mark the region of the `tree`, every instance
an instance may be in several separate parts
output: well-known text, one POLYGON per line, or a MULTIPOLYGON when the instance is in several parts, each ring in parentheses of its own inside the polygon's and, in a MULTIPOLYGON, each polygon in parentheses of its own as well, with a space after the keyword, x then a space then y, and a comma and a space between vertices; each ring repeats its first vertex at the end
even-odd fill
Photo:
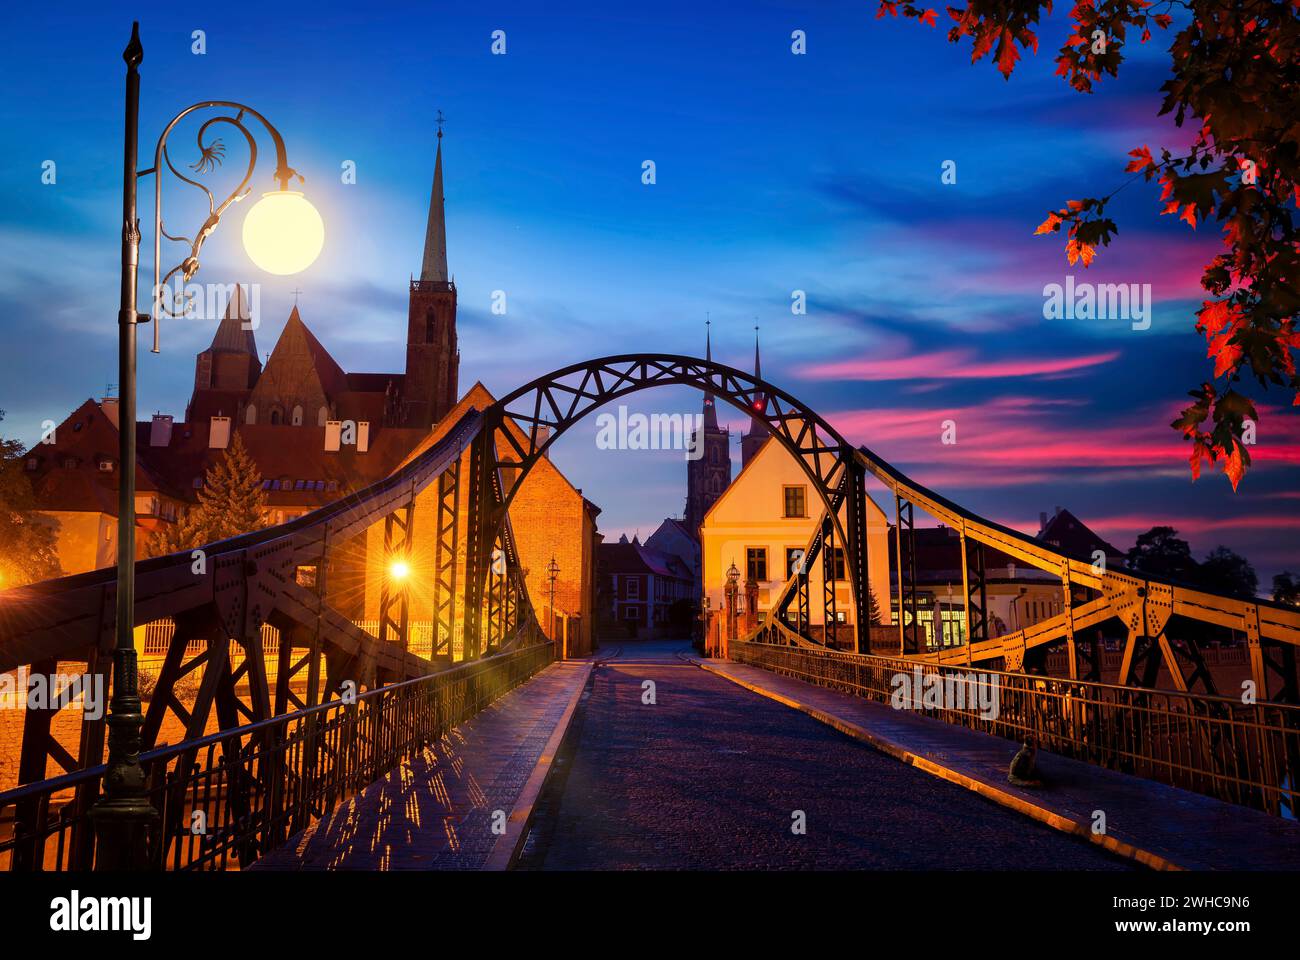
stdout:
MULTIPOLYGON (((1073 30, 1056 56, 1057 73, 1084 94, 1105 74, 1114 77, 1124 59, 1130 30, 1147 42, 1152 25, 1164 31, 1174 23, 1168 11, 1177 6, 1190 14, 1170 46, 1172 77, 1160 87, 1165 95, 1159 115, 1172 114, 1178 128, 1190 117, 1197 128, 1191 147, 1180 157, 1163 148, 1154 157, 1147 145, 1132 149, 1126 171, 1133 176, 1104 196, 1072 200, 1050 213, 1035 233, 1055 233, 1067 226, 1066 257, 1087 267, 1119 228, 1106 214, 1107 203, 1130 181, 1159 179, 1161 214, 1175 214, 1193 229, 1212 219, 1222 224, 1223 250, 1205 265, 1200 283, 1209 296, 1198 310, 1196 328, 1207 340, 1213 375, 1189 394, 1194 400, 1171 425, 1192 443, 1190 466, 1195 479, 1204 461, 1219 462, 1235 490, 1250 462, 1244 432, 1259 420, 1254 403, 1234 387, 1249 375, 1265 390, 1271 384, 1293 393, 1292 405, 1300 407, 1300 383, 1295 360, 1300 338, 1294 319, 1300 310, 1300 238, 1295 220, 1300 188, 1300 5, 1278 0, 1077 0, 1072 10, 1073 30)), ((972 38, 972 63, 993 52, 997 69, 1009 78, 1019 57, 1016 45, 1037 51, 1036 27, 1042 13, 1052 11, 1051 0, 969 0, 965 6, 946 8, 956 24, 947 32, 950 43, 972 38)), ((876 17, 902 14, 934 28, 936 11, 902 0, 882 0, 876 17)))
POLYGON ((266 499, 259 470, 237 432, 230 445, 206 471, 202 488, 198 492, 198 504, 183 512, 177 523, 154 534, 148 541, 149 556, 164 555, 240 535, 260 528, 264 522, 266 499))
POLYGON ((1275 575, 1272 582, 1273 586, 1272 599, 1277 602, 1300 607, 1300 578, 1289 571, 1285 571, 1275 575))
POLYGON ((1133 548, 1128 551, 1126 559, 1128 565, 1135 570, 1157 576, 1190 582, 1196 580, 1198 565, 1192 556, 1189 542, 1178 537, 1175 529, 1168 526, 1156 526, 1137 537, 1133 548))
POLYGON ((868 626, 881 626, 881 613, 877 599, 873 589, 868 583, 868 626))
POLYGON ((1219 546, 1209 553, 1200 565, 1197 574, 1198 582, 1207 589, 1239 596, 1252 598, 1256 596, 1258 588, 1258 578, 1251 564, 1242 556, 1224 546, 1219 546))
MULTIPOLYGON (((42 519, 37 512, 35 495, 30 482, 23 469, 23 447, 21 442, 0 437, 0 590, 62 575, 57 550, 57 539, 50 521, 42 519)), ((4 416, 4 411, 0 411, 0 421, 4 416)))

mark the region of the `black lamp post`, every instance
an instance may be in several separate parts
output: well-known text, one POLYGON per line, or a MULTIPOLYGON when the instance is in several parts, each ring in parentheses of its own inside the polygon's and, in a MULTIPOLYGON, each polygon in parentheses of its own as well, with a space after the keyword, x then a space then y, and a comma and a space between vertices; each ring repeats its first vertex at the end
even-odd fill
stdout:
MULTIPOLYGON (((138 170, 139 66, 144 58, 137 22, 123 56, 126 66, 120 307, 119 312, 119 470, 116 629, 108 723, 108 759, 102 794, 90 812, 97 837, 95 867, 102 870, 148 869, 155 859, 149 845, 159 815, 149 801, 144 771, 139 761, 143 722, 134 643, 135 485, 136 450, 135 409, 137 326, 154 321, 154 352, 159 352, 158 319, 177 315, 161 293, 178 272, 188 282, 198 270, 201 245, 216 228, 225 209, 246 197, 257 156, 256 142, 243 122, 245 115, 256 117, 269 132, 276 146, 278 193, 268 193, 250 212, 250 222, 257 213, 258 248, 277 254, 269 260, 254 254, 254 260, 270 272, 295 272, 314 260, 324 236, 318 213, 287 185, 297 173, 286 163, 283 139, 264 117, 249 107, 226 101, 201 101, 181 111, 165 128, 156 145, 153 168, 138 170), (165 148, 168 136, 179 121, 196 110, 217 107, 236 111, 233 116, 215 116, 204 122, 197 135, 201 158, 190 168, 201 174, 221 164, 225 146, 208 132, 217 122, 232 125, 244 136, 250 151, 248 170, 237 188, 219 204, 207 188, 176 170, 165 148), (189 254, 159 282, 160 238, 179 239, 166 234, 162 225, 160 178, 163 162, 174 175, 207 193, 210 215, 188 243, 189 254), (151 313, 139 314, 137 304, 140 232, 137 208, 137 180, 151 174, 155 177, 154 252, 154 284, 151 313)), ((254 252, 245 223, 246 245, 254 252)))

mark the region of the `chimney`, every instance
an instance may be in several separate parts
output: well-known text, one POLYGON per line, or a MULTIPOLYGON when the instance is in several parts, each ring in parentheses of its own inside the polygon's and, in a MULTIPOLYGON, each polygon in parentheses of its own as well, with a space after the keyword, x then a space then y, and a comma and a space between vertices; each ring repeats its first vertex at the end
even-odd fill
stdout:
POLYGON ((212 416, 210 420, 209 449, 225 449, 229 446, 231 427, 231 421, 229 416, 212 416))
MULTIPOLYGON (((539 448, 546 444, 550 437, 551 429, 549 425, 543 425, 539 424, 534 426, 533 433, 533 437, 534 449, 539 448)), ((549 449, 543 453, 543 456, 549 459, 549 449)))
POLYGON ((368 421, 361 421, 357 423, 356 438, 356 447, 358 453, 364 453, 368 452, 369 440, 369 429, 370 425, 368 421))
POLYGON ((341 421, 337 420, 327 420, 325 426, 325 433, 324 448, 325 452, 338 452, 340 449, 341 427, 341 421))
POLYGON ((1040 512, 1040 529, 1039 534, 1042 535, 1046 528, 1048 521, 1048 517, 1046 512, 1040 512))
POLYGON ((119 425, 119 398, 113 397, 109 397, 101 399, 100 404, 102 412, 116 429, 119 425))
POLYGON ((169 447, 173 426, 173 417, 169 415, 153 414, 150 433, 150 447, 169 447))

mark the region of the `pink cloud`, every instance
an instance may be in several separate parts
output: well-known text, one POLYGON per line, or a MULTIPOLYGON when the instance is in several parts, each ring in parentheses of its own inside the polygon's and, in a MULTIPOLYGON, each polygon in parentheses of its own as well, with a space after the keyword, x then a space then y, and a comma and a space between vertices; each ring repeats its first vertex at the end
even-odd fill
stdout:
POLYGON ((974 350, 947 350, 889 358, 861 357, 855 359, 808 365, 795 372, 800 376, 821 379, 852 379, 874 381, 914 379, 982 379, 1028 377, 1059 374, 1109 363, 1120 355, 1118 351, 1071 357, 1019 358, 985 361, 974 360, 974 350))
MULTIPOLYGON (((1065 404, 1055 404, 1009 395, 978 404, 913 408, 880 408, 837 412, 827 419, 851 441, 864 443, 876 453, 909 470, 920 483, 938 486, 924 478, 935 474, 960 486, 987 486, 1039 482, 1044 474, 1059 475, 1072 470, 1143 468, 1153 470, 1185 470, 1191 447, 1167 426, 1174 414, 1164 407, 1139 410, 1122 420, 1101 424, 1077 412, 1063 417, 1065 404), (943 444, 946 420, 956 425, 956 444, 943 444), (960 482, 964 471, 969 480, 960 482)), ((1251 449, 1252 464, 1262 468, 1278 464, 1300 464, 1300 418, 1260 410, 1268 429, 1261 443, 1251 449)))

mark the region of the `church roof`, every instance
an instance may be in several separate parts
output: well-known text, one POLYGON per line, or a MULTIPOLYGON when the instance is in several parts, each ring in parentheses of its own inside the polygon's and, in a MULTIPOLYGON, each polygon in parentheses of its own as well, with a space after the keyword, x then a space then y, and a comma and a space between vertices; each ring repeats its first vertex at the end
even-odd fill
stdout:
POLYGON ((237 283, 208 350, 215 352, 230 352, 247 353, 256 358, 257 351, 248 303, 241 284, 237 283))
POLYGON ((315 387, 328 398, 336 398, 347 389, 347 375, 307 326, 295 305, 253 392, 254 403, 263 398, 309 397, 316 393, 315 387))

